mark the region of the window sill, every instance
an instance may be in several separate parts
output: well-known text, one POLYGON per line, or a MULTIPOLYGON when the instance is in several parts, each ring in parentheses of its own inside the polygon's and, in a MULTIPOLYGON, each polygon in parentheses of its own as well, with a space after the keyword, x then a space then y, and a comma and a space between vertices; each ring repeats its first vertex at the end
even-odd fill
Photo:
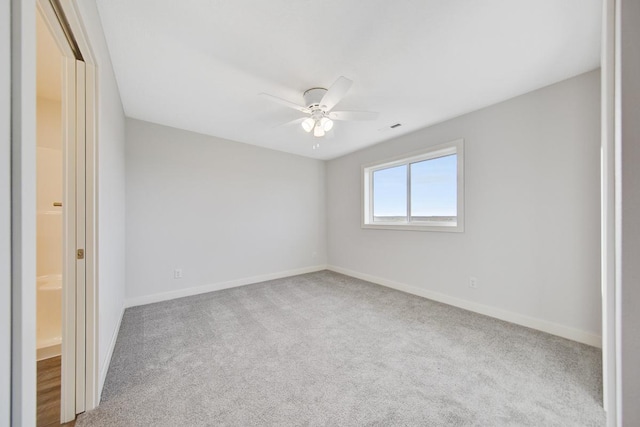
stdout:
POLYGON ((441 224, 413 224, 381 223, 362 223, 360 228, 367 229, 399 230, 406 231, 450 232, 463 232, 464 230, 463 224, 447 224, 449 225, 441 224))

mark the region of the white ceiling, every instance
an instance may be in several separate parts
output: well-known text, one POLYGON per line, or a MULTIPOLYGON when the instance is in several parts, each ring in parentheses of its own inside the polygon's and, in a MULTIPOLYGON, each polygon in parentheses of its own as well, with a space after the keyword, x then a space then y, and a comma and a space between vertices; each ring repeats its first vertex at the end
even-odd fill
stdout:
POLYGON ((594 69, 599 66, 601 14, 601 0, 268 0, 97 0, 126 116, 315 158, 328 159, 404 134, 594 69), (299 117, 300 113, 259 97, 264 92, 302 104, 302 91, 315 86, 328 87, 342 74, 355 82, 336 110, 365 110, 381 112, 376 122, 337 122, 330 138, 322 140, 320 150, 311 150, 315 138, 297 126, 273 127, 299 117), (403 125, 393 130, 387 128, 396 122, 403 125))
POLYGON ((57 101, 61 100, 62 90, 62 55, 56 43, 40 13, 36 13, 36 88, 37 96, 48 99, 57 101))

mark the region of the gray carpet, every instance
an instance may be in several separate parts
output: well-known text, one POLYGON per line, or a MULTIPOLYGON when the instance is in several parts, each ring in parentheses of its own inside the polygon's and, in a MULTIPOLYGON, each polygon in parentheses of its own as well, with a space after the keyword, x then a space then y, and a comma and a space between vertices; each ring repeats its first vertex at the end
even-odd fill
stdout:
POLYGON ((604 426, 605 418, 601 403, 601 353, 598 349, 330 272, 325 271, 128 309, 123 320, 99 408, 79 416, 77 426, 333 425, 428 426, 604 426))

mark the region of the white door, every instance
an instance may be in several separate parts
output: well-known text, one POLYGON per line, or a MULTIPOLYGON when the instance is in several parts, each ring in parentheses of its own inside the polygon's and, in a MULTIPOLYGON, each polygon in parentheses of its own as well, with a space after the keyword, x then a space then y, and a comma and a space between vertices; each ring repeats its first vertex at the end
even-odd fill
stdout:
POLYGON ((85 320, 86 316, 86 265, 85 261, 86 241, 86 152, 86 129, 85 114, 86 110, 85 101, 86 75, 84 62, 75 60, 76 70, 76 84, 75 88, 76 98, 76 177, 75 182, 76 212, 75 221, 76 245, 75 304, 75 337, 76 355, 75 366, 76 414, 80 413, 85 411, 86 344, 85 320))
POLYGON ((86 138, 85 125, 85 63, 71 58, 65 58, 63 94, 63 134, 65 158, 64 173, 64 182, 65 186, 63 220, 64 225, 63 234, 64 259, 63 280, 62 363, 61 390, 61 422, 67 422, 75 419, 75 415, 85 411, 86 343, 85 322, 85 238, 86 191, 85 176, 85 142, 86 138))

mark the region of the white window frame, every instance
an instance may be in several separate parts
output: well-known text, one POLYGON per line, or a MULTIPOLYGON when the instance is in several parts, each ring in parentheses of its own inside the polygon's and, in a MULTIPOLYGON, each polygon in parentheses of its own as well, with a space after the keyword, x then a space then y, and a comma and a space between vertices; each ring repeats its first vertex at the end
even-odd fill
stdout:
POLYGON ((361 227, 367 229, 411 230, 416 231, 464 232, 464 139, 460 139, 429 147, 424 149, 381 161, 360 166, 362 179, 361 186, 361 227), (457 219, 456 224, 438 222, 410 221, 411 207, 411 183, 410 168, 408 168, 407 181, 407 222, 389 222, 373 221, 373 173, 379 170, 410 164, 446 156, 457 154, 457 219))

